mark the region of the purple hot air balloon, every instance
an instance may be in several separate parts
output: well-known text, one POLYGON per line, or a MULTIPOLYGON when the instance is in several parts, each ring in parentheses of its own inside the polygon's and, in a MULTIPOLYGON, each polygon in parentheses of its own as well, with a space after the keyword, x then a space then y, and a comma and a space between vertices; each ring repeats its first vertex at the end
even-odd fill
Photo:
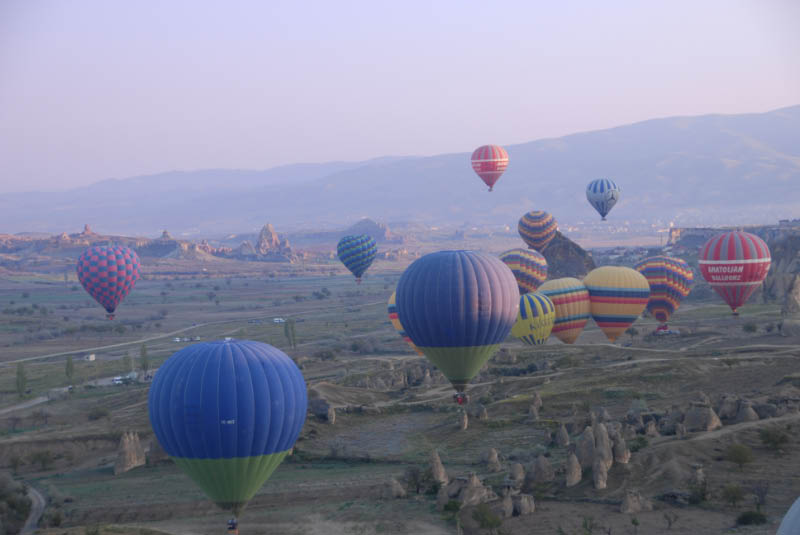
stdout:
POLYGON ((99 303, 106 309, 108 319, 113 319, 115 309, 131 290, 139 276, 140 261, 137 255, 131 248, 116 246, 92 246, 85 250, 80 257, 77 264, 77 275, 84 289, 99 303))

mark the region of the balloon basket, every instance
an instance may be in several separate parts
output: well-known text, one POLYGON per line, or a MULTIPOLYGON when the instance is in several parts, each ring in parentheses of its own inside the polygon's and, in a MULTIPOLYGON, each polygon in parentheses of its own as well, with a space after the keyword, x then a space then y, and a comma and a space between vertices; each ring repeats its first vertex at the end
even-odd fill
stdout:
POLYGON ((466 393, 462 392, 459 392, 455 394, 454 393, 453 398, 454 402, 459 405, 464 405, 468 403, 469 403, 469 397, 466 393))
POLYGON ((106 316, 108 320, 113 320, 115 316, 113 313, 107 313, 106 316))
POLYGON ((237 535, 239 534, 238 525, 238 520, 234 517, 228 521, 227 530, 228 535, 237 535))

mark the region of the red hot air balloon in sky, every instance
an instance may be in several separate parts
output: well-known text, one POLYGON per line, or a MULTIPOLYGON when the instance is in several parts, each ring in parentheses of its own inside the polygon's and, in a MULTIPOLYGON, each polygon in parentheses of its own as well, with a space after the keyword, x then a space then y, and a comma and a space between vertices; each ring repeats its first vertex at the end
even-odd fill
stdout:
POLYGON ((767 274, 771 263, 770 252, 766 243, 759 237, 749 233, 740 231, 732 231, 716 235, 707 241, 700 252, 699 265, 703 277, 731 308, 734 314, 738 314, 737 309, 742 306, 763 281, 767 274))
POLYGON ((493 191, 493 186, 507 168, 509 159, 506 150, 497 145, 485 145, 478 148, 472 153, 471 160, 472 168, 478 175, 489 187, 489 191, 493 191))
POLYGON ((113 246, 93 246, 86 249, 79 259, 77 265, 78 278, 85 289, 94 299, 106 309, 108 319, 113 319, 115 310, 119 304, 130 292, 139 276, 140 261, 135 252, 129 247, 113 246))

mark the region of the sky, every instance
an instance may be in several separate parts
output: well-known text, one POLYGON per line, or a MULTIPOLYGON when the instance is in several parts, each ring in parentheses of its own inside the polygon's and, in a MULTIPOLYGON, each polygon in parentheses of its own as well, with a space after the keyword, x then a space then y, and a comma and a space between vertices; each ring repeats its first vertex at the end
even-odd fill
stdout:
POLYGON ((176 170, 212 168, 263 169, 290 163, 366 159, 388 155, 427 155, 469 151, 484 143, 512 144, 673 115, 761 112, 800 103, 800 2, 789 0, 562 1, 551 1, 389 0, 228 1, 0 0, 0 192, 64 190, 104 180, 176 170))

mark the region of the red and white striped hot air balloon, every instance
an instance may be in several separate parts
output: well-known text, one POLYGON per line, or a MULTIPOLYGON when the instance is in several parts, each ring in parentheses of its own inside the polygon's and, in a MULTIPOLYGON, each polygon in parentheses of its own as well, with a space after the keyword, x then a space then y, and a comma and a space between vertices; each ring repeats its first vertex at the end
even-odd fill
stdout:
POLYGON ((473 169, 489 188, 491 192, 494 185, 506 169, 508 165, 508 155, 505 149, 497 145, 485 145, 478 148, 472 153, 471 160, 471 164, 473 169))
POLYGON ((699 258, 699 265, 703 277, 731 308, 734 314, 737 314, 737 309, 742 306, 763 281, 767 274, 771 263, 770 252, 766 243, 759 237, 743 231, 732 231, 715 235, 702 247, 699 258))

